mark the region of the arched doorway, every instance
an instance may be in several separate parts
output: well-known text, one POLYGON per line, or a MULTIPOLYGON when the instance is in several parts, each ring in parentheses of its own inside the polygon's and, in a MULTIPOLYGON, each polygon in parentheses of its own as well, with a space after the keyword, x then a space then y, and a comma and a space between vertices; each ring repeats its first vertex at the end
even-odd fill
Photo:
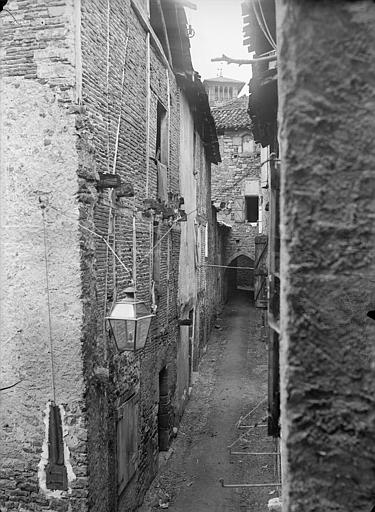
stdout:
POLYGON ((225 273, 224 279, 225 283, 225 300, 227 301, 236 294, 240 292, 247 293, 251 299, 253 298, 254 290, 254 260, 245 255, 239 255, 228 263, 225 273))

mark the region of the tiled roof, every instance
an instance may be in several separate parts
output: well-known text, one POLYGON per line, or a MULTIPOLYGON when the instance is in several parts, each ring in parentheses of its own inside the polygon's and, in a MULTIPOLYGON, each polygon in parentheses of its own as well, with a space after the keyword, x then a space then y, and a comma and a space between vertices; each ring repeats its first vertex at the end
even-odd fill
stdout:
POLYGON ((244 95, 234 100, 228 102, 222 106, 218 107, 214 107, 211 109, 217 129, 229 129, 250 128, 251 125, 251 121, 248 113, 247 113, 249 97, 244 95))

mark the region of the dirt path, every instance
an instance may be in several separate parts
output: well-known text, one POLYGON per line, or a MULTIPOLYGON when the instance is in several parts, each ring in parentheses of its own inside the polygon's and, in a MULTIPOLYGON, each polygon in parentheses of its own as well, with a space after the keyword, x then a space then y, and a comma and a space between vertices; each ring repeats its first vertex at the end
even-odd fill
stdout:
MULTIPOLYGON (((246 438, 234 444, 232 451, 274 451, 273 442, 266 435, 266 428, 259 427, 243 431, 235 427, 239 418, 247 413, 266 397, 267 383, 266 344, 259 339, 259 312, 250 304, 246 295, 242 294, 233 299, 225 308, 218 323, 222 327, 214 330, 210 338, 207 351, 200 365, 199 377, 179 429, 178 435, 172 446, 169 459, 165 462, 146 497, 140 512, 144 512, 167 508, 173 512, 266 512, 268 498, 278 496, 272 488, 253 489, 233 488, 222 488, 218 480, 223 477, 226 483, 258 483, 274 481, 274 458, 270 456, 260 457, 233 455, 229 453, 228 446, 239 438, 242 432, 246 438)), ((266 406, 264 402, 243 424, 260 422, 266 414, 266 406)))

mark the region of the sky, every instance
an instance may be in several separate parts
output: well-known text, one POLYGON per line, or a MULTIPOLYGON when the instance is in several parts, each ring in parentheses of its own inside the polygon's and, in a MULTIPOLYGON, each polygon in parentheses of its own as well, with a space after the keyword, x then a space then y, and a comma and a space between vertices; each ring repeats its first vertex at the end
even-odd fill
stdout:
POLYGON ((247 65, 241 66, 218 62, 211 62, 211 58, 220 56, 224 54, 233 58, 250 58, 247 48, 243 46, 241 0, 192 0, 197 6, 197 11, 185 8, 188 19, 196 34, 190 39, 192 59, 194 68, 201 76, 202 80, 218 76, 221 67, 223 76, 243 81, 247 84, 251 77, 251 66, 247 65))

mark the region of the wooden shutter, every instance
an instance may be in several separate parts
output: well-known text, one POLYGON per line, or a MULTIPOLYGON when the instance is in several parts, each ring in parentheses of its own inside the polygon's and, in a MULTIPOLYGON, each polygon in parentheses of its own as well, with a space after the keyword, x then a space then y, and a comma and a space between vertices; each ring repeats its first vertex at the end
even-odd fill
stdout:
POLYGON ((158 175, 157 180, 158 197, 163 203, 167 203, 168 201, 168 183, 167 166, 159 162, 157 164, 158 175))
POLYGON ((235 198, 233 203, 232 210, 232 211, 234 215, 234 221, 237 222, 244 222, 245 218, 245 213, 244 208, 245 202, 244 197, 238 197, 240 198, 235 198))
POLYGON ((117 464, 118 486, 118 493, 121 494, 135 473, 137 468, 138 458, 138 444, 137 440, 138 426, 138 397, 134 395, 118 409, 117 434, 117 464))
POLYGON ((268 435, 274 437, 280 437, 280 385, 279 362, 279 336, 277 332, 270 328, 269 344, 268 347, 268 435))
POLYGON ((263 235, 255 236, 255 254, 254 277, 254 296, 255 306, 259 308, 267 308, 268 301, 267 292, 267 279, 268 275, 267 266, 267 256, 268 240, 267 236, 263 235))

